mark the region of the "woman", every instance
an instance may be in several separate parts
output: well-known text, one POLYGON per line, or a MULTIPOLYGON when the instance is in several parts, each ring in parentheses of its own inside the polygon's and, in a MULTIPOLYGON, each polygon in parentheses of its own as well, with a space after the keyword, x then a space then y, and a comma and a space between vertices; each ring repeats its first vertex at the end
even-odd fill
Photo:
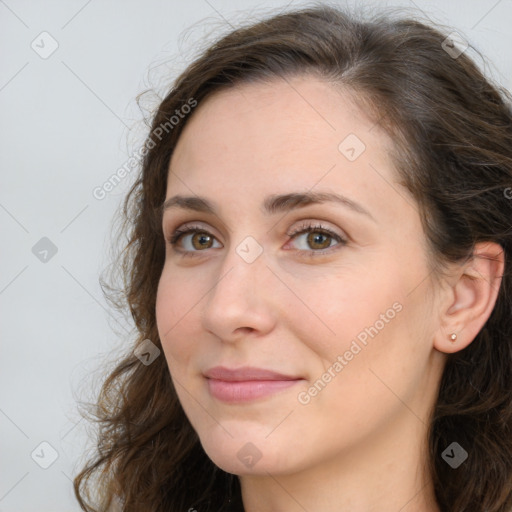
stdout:
POLYGON ((512 116, 506 93, 487 81, 456 40, 412 19, 360 19, 330 7, 321 6, 283 14, 232 32, 215 43, 182 73, 154 116, 140 176, 125 202, 125 226, 130 235, 123 262, 127 300, 139 333, 135 347, 105 381, 96 413, 101 423, 98 454, 75 479, 75 492, 84 510, 157 511, 324 511, 509 512, 512 508, 512 295, 510 258, 512 250, 512 116), (86 483, 95 475, 98 479, 92 500, 86 483))

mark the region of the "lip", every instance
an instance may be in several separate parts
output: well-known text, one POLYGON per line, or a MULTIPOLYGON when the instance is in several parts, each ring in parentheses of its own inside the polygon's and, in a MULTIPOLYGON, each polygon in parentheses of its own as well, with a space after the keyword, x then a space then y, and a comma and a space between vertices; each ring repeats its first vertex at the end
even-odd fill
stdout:
POLYGON ((254 381, 258 380, 270 381, 274 381, 297 380, 302 378, 298 376, 291 376, 283 374, 270 370, 254 367, 247 366, 234 369, 228 368, 221 366, 216 366, 204 372, 205 377, 212 379, 227 381, 254 381))
POLYGON ((233 369, 218 366, 208 370, 203 374, 206 378, 209 392, 214 397, 222 401, 230 403, 238 403, 250 401, 269 396, 295 385, 304 378, 286 375, 270 370, 252 367, 245 367, 233 369))

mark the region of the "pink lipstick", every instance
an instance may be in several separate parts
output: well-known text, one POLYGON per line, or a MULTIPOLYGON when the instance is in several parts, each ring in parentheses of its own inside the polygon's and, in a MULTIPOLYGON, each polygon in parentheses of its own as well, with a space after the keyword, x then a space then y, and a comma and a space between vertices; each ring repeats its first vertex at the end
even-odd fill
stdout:
POLYGON ((233 369, 217 366, 206 371, 204 374, 207 380, 208 389, 212 396, 222 401, 230 403, 236 403, 245 402, 268 396, 290 387, 303 379, 300 377, 286 375, 269 370, 252 367, 245 367, 233 369))

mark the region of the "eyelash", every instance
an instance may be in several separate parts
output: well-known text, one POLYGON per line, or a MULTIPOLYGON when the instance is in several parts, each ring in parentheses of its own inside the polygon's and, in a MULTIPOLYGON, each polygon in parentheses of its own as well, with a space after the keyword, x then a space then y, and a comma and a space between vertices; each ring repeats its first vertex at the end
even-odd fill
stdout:
MULTIPOLYGON (((345 246, 349 241, 333 231, 319 224, 309 222, 305 222, 291 232, 286 232, 287 236, 294 238, 305 233, 312 232, 318 232, 331 238, 337 241, 338 245, 345 246)), ((188 227, 176 229, 167 240, 176 252, 180 252, 184 257, 197 257, 202 251, 181 251, 176 248, 179 238, 184 235, 199 232, 214 236, 206 230, 198 226, 188 226, 188 227)), ((336 250, 336 245, 326 249, 318 250, 296 250, 301 256, 312 257, 323 256, 336 250)))

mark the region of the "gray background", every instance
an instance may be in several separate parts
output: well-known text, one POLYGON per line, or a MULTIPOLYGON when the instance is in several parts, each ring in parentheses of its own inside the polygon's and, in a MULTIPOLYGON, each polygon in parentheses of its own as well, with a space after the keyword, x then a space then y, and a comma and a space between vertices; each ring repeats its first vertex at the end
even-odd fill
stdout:
MULTIPOLYGON (((150 1, 46 1, 0 0, 1 73, 0 78, 0 155, 2 184, 0 191, 1 250, 0 301, 2 341, 0 363, 0 512, 49 511, 77 511, 71 480, 95 443, 77 411, 77 399, 91 400, 100 383, 102 369, 115 362, 132 327, 129 320, 109 311, 97 279, 108 263, 112 217, 134 178, 134 171, 101 200, 94 197, 93 190, 104 183, 139 148, 146 131, 142 115, 135 102, 136 95, 151 86, 161 96, 174 77, 209 39, 271 9, 300 6, 307 2, 275 2, 220 0, 150 1)), ((512 88, 512 0, 403 1, 371 3, 423 10, 432 20, 452 26, 488 58, 487 73, 507 87, 512 88)), ((156 95, 148 97, 148 110, 156 106, 156 95)))

